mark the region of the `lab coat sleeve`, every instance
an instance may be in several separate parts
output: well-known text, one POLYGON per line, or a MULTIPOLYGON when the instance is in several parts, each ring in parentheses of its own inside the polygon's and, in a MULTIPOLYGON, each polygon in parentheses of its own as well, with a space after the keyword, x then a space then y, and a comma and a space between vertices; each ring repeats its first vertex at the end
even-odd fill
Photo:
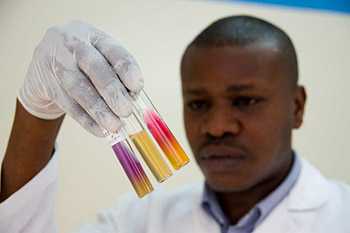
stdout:
MULTIPOLYGON (((55 220, 55 209, 58 174, 58 156, 56 150, 51 159, 45 167, 23 187, 0 204, 0 233, 55 233, 59 232, 55 220)), ((139 203, 134 195, 127 194, 118 200, 116 204, 110 208, 100 212, 97 216, 96 222, 81 225, 75 233, 118 233, 141 232, 142 226, 139 221, 133 221, 130 227, 130 218, 135 219, 128 215, 130 208, 134 209, 138 209, 138 213, 137 220, 142 214, 142 210, 146 207, 134 206, 132 204, 139 203), (139 230, 133 231, 137 228, 139 230)))
POLYGON ((105 213, 100 213, 97 215, 97 219, 95 223, 83 224, 83 225, 79 227, 79 230, 74 232, 75 233, 120 233, 115 222, 115 220, 109 213, 103 212, 105 213))
POLYGON ((54 233, 58 232, 55 222, 54 210, 55 206, 55 197, 58 174, 58 161, 57 150, 48 163, 39 173, 20 189, 0 204, 0 233, 20 233, 24 232, 29 233, 54 233))
POLYGON ((132 193, 128 193, 123 195, 109 208, 104 210, 97 214, 96 220, 94 223, 84 224, 77 229, 79 230, 73 233, 136 233, 141 233, 146 232, 145 227, 145 211, 147 210, 148 202, 147 198, 139 199, 132 193))

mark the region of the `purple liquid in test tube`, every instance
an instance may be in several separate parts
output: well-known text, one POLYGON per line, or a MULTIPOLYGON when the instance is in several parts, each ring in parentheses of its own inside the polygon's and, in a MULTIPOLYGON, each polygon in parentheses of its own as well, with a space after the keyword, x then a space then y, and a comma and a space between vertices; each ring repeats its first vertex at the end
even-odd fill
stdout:
POLYGON ((129 179, 136 192, 139 197, 142 197, 147 194, 153 191, 153 188, 139 161, 136 157, 129 144, 126 138, 123 137, 118 134, 109 134, 109 136, 112 146, 114 152, 124 171, 129 179))

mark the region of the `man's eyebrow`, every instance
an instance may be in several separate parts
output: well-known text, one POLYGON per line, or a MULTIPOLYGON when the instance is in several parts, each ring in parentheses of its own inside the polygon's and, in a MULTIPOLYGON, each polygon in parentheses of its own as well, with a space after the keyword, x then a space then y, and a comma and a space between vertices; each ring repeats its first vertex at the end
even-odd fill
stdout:
MULTIPOLYGON (((242 92, 248 90, 254 89, 255 86, 252 84, 233 84, 235 85, 230 85, 226 88, 226 92, 242 92)), ((190 95, 197 96, 204 95, 208 94, 207 90, 200 88, 187 88, 183 90, 183 93, 186 95, 190 95)))
POLYGON ((229 92, 240 92, 248 90, 254 89, 254 85, 250 84, 234 84, 236 85, 231 85, 226 88, 226 91, 229 92))
POLYGON ((202 89, 196 88, 191 89, 189 88, 190 89, 185 89, 184 92, 184 94, 189 95, 199 96, 202 95, 207 94, 207 91, 202 89))

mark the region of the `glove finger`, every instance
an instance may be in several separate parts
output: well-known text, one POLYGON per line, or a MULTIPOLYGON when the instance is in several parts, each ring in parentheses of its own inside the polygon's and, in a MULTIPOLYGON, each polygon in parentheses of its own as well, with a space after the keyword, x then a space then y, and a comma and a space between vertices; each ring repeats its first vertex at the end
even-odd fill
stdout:
POLYGON ((59 101, 56 102, 60 103, 64 103, 64 105, 57 104, 60 106, 61 110, 62 109, 71 117, 76 121, 86 130, 92 134, 98 137, 104 137, 103 131, 102 129, 92 117, 79 105, 74 99, 69 96, 67 92, 63 89, 61 89, 61 93, 58 96, 59 101))
POLYGON ((132 92, 137 93, 143 88, 144 82, 140 68, 136 61, 130 53, 114 39, 105 33, 100 31, 96 31, 95 37, 91 37, 91 42, 96 49, 106 58, 111 65, 114 71, 118 76, 124 85, 132 92))
POLYGON ((103 128, 112 132, 116 132, 121 126, 121 122, 119 118, 115 115, 107 105, 103 99, 98 93, 94 86, 89 80, 81 71, 77 69, 78 70, 66 70, 63 76, 60 78, 62 87, 70 97, 74 99, 87 113, 89 115, 103 128))
POLYGON ((101 54, 92 46, 88 44, 84 43, 79 43, 76 47, 76 57, 79 67, 88 77, 107 104, 114 112, 117 116, 127 116, 131 113, 132 109, 131 103, 128 99, 128 94, 126 89, 120 81, 117 76, 113 71, 111 67, 102 54, 101 54))

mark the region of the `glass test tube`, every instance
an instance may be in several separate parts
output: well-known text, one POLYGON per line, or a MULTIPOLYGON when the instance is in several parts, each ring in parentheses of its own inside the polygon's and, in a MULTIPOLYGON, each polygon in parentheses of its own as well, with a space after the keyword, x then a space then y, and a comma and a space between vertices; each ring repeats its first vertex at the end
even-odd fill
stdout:
POLYGON ((165 161, 164 161, 160 152, 152 140, 147 132, 143 127, 133 113, 128 117, 123 119, 125 124, 125 128, 129 136, 137 149, 150 169, 153 175, 154 175, 158 182, 162 182, 172 175, 172 173, 165 161))
POLYGON ((123 169, 132 185, 137 194, 140 198, 153 191, 153 187, 143 169, 139 161, 136 157, 134 153, 131 148, 127 138, 123 132, 119 133, 112 133, 105 131, 104 133, 107 138, 112 146, 112 148, 123 169))
POLYGON ((133 98, 133 103, 136 108, 138 116, 143 119, 147 127, 158 144, 172 165, 176 170, 180 168, 189 162, 189 158, 184 151, 164 121, 160 116, 160 115, 153 105, 151 101, 143 90, 142 90, 139 95, 133 98))

